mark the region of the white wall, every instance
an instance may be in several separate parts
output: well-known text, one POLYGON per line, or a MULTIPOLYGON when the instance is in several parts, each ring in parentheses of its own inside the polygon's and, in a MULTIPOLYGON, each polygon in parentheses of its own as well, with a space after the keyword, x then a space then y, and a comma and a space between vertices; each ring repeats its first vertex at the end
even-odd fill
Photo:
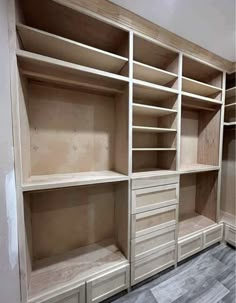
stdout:
POLYGON ((15 182, 14 173, 13 146, 11 112, 10 83, 8 33, 7 4, 8 0, 0 0, 0 303, 16 303, 20 302, 19 272, 18 255, 17 225, 16 208, 15 182))

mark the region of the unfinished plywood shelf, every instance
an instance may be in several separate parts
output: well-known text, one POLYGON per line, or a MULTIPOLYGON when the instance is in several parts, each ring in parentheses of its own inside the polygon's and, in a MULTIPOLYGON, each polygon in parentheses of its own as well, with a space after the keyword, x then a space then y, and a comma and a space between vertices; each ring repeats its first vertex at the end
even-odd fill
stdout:
POLYGON ((102 71, 87 67, 81 66, 76 64, 63 61, 21 50, 18 50, 17 53, 18 63, 22 74, 27 77, 31 79, 35 79, 61 85, 79 88, 94 90, 103 92, 109 94, 113 94, 122 93, 122 87, 128 82, 128 78, 123 76, 117 75, 102 71))
POLYGON ((205 97, 211 96, 215 94, 219 94, 222 93, 222 89, 208 84, 202 83, 198 81, 189 78, 183 77, 182 78, 182 89, 184 92, 188 92, 193 94, 203 96, 207 96, 205 97))
POLYGON ((176 148, 132 148, 133 151, 176 151, 176 148))
POLYGON ((85 66, 113 73, 119 74, 123 67, 128 62, 127 58, 114 54, 71 40, 52 34, 21 24, 18 24, 17 27, 18 32, 23 45, 24 50, 38 54, 85 66))
POLYGON ((194 212, 192 213, 187 215, 186 217, 180 218, 179 224, 178 239, 201 231, 216 225, 216 222, 204 216, 194 212))
POLYGON ((150 66, 146 64, 135 61, 133 63, 133 75, 134 79, 137 79, 156 84, 166 86, 173 86, 173 83, 177 80, 178 76, 179 75, 169 72, 150 66))
POLYGON ((191 108, 213 111, 218 108, 221 104, 222 106, 222 102, 206 97, 200 96, 194 94, 183 92, 182 93, 182 106, 186 108, 191 108))
POLYGON ((198 164, 198 163, 196 164, 190 164, 182 165, 180 168, 179 172, 182 174, 195 173, 199 172, 210 171, 218 170, 221 168, 218 166, 208 165, 202 164, 198 164))
POLYGON ((29 291, 29 302, 35 302, 35 298, 39 298, 46 293, 56 291, 59 287, 63 292, 63 288, 69 288, 86 280, 95 276, 122 265, 128 264, 127 260, 112 240, 108 240, 102 242, 90 245, 71 252, 65 255, 55 257, 51 259, 47 259, 42 262, 35 263, 35 268, 31 275, 31 281, 29 291))
POLYGON ((226 89, 226 98, 231 98, 236 96, 236 86, 226 89))
POLYGON ((176 113, 178 112, 175 110, 159 107, 151 106, 143 104, 133 103, 133 113, 137 115, 144 115, 151 116, 160 117, 171 114, 176 113))
POLYGON ((166 128, 154 127, 138 126, 133 126, 133 131, 138 132, 152 132, 159 133, 172 132, 176 132, 176 129, 166 128))
POLYGON ((236 122, 224 122, 224 126, 227 126, 225 127, 230 126, 235 126, 236 124, 236 122))
POLYGON ((83 172, 79 173, 61 174, 48 175, 34 176, 30 177, 27 181, 23 183, 22 188, 23 191, 43 190, 48 189, 68 187, 74 186, 94 184, 105 183, 116 182, 128 180, 128 176, 126 176, 117 172, 111 171, 95 171, 93 172, 83 172))

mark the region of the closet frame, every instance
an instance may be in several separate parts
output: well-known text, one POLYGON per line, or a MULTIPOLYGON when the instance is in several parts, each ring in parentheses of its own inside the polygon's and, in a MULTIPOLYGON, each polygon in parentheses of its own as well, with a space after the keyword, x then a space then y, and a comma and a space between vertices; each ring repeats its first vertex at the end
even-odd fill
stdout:
MULTIPOLYGON (((63 299, 65 295, 72 293, 77 301, 92 303, 101 301, 147 278, 216 242, 222 239, 222 225, 220 225, 220 196, 223 127, 226 71, 175 48, 169 46, 149 36, 94 13, 64 0, 47 0, 58 7, 62 6, 67 10, 80 15, 86 20, 100 23, 123 39, 125 46, 111 51, 113 45, 104 43, 104 49, 100 49, 95 42, 90 45, 56 33, 32 26, 25 22, 19 9, 20 4, 11 0, 9 6, 9 14, 11 66, 11 82, 14 148, 16 177, 21 283, 22 303, 34 303, 38 300, 43 303, 63 299), (28 292, 30 281, 29 258, 27 248, 28 223, 26 219, 26 197, 34 196, 34 208, 41 195, 51 197, 52 193, 81 190, 92 187, 99 191, 102 187, 112 189, 109 197, 114 203, 113 211, 125 221, 124 226, 117 227, 118 231, 113 231, 117 240, 115 249, 122 255, 120 261, 77 280, 63 284, 61 289, 52 288, 29 297, 28 292), (95 96, 91 104, 96 114, 100 110, 94 107, 104 97, 104 106, 110 108, 107 115, 112 114, 117 124, 113 125, 113 133, 107 136, 115 137, 107 144, 107 150, 111 149, 111 162, 95 172, 86 166, 84 170, 66 171, 55 170, 52 165, 49 171, 41 171, 37 174, 26 174, 27 161, 32 161, 33 148, 21 138, 25 128, 34 130, 34 120, 31 127, 26 125, 22 131, 22 112, 29 121, 37 118, 36 111, 23 108, 19 89, 21 77, 29 79, 29 85, 42 85, 53 94, 58 89, 58 97, 66 91, 72 92, 76 95, 95 96), (213 204, 215 209, 213 224, 180 237, 178 236, 181 208, 181 180, 195 174, 199 180, 204 174, 215 175, 213 204), (176 197, 172 202, 164 200, 149 212, 156 214, 171 210, 175 211, 176 220, 165 223, 161 229, 151 228, 149 233, 135 236, 133 228, 136 214, 131 205, 135 195, 140 192, 145 194, 161 192, 162 186, 166 191, 173 187, 176 191, 176 197), (194 157, 198 160, 183 168, 182 157, 186 142, 182 133, 184 126, 183 111, 191 111, 193 123, 193 139, 195 143, 194 157), (135 245, 146 241, 154 235, 162 236, 164 225, 171 231, 171 241, 166 243, 161 247, 151 247, 149 252, 143 251, 136 261, 135 254, 135 245), (164 65, 160 58, 156 61, 145 61, 145 54, 136 54, 135 44, 137 42, 157 53, 161 52, 167 58, 164 65), (218 142, 213 146, 217 149, 213 164, 207 152, 208 148, 201 136, 200 125, 206 126, 205 136, 210 140, 216 138, 218 142), (202 79, 190 74, 191 64, 207 71, 207 77, 202 79), (182 253, 187 245, 195 239, 199 240, 200 246, 191 248, 187 253, 182 253), (55 44, 72 50, 71 55, 56 52, 55 44), (86 53, 101 60, 100 66, 86 58, 86 53), (153 269, 148 267, 148 260, 153 260, 158 263, 158 267, 153 269), (116 193, 122 187, 121 201, 115 199, 116 193), (31 46, 30 37, 41 42, 31 46), (46 44, 50 41, 49 48, 42 49, 40 43, 46 44), (211 241, 207 239, 208 234, 216 233, 211 241), (110 290, 105 287, 110 278, 115 280, 109 284, 110 290), (206 113, 203 123, 200 111, 206 113), (76 55, 77 49, 82 51, 81 57, 76 55), (216 119, 212 122, 212 112, 216 113, 216 119), (117 117, 119 110, 126 115, 117 117), (48 73, 40 67, 48 67, 48 73), (213 130, 217 125, 217 135, 213 130), (163 257, 166 250, 167 258, 163 257), (198 144, 202 139, 204 144, 198 144)), ((37 169, 42 169, 44 159, 42 154, 36 159, 39 163, 37 169)), ((136 218, 147 218, 149 213, 143 209, 136 218)), ((102 129, 106 133, 112 126, 108 124, 102 129)), ((45 262, 47 271, 47 259, 39 261, 45 262)), ((211 191, 211 184, 205 190, 211 191)), ((68 112, 72 114, 73 110, 69 107, 68 112)), ((76 159, 71 166, 76 167, 76 159)), ((89 193, 86 199, 90 201, 89 193)), ((90 245, 97 245, 96 241, 90 245)), ((33 131, 30 138, 35 135, 33 131)), ((68 254, 72 252, 67 248, 68 254)), ((99 134, 99 129, 94 131, 99 134)))

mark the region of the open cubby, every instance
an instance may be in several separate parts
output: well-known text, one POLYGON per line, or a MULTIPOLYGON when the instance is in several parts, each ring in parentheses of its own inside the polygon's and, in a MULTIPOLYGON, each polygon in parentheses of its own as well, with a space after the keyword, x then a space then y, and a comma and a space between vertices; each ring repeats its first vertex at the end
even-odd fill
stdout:
POLYGON ((57 60, 53 63, 41 55, 29 56, 22 51, 18 57, 18 62, 20 70, 19 92, 20 106, 21 134, 23 178, 24 185, 30 189, 40 189, 46 181, 54 186, 58 182, 79 184, 96 182, 120 180, 128 174, 128 143, 127 139, 128 129, 128 85, 126 81, 105 77, 99 74, 86 72, 82 69, 75 68, 73 64, 68 66, 63 64, 57 60))
POLYGON ((225 99, 225 110, 224 121, 226 126, 230 126, 234 124, 235 126, 236 122, 236 86, 235 75, 236 73, 235 72, 226 76, 226 87, 227 87, 225 99))
POLYGON ((211 66, 191 58, 186 56, 183 57, 182 86, 182 90, 189 93, 202 96, 208 97, 217 100, 222 100, 223 75, 222 72, 211 66))
POLYGON ((182 109, 181 122, 181 139, 180 162, 180 171, 189 171, 208 170, 216 168, 217 170, 219 163, 219 149, 220 127, 220 121, 221 113, 220 108, 213 111, 211 110, 204 110, 192 108, 185 108, 183 105, 182 109))
POLYGON ((178 237, 180 238, 199 231, 204 229, 210 226, 215 224, 217 219, 217 189, 218 171, 213 171, 211 172, 206 172, 186 174, 180 176, 180 185, 179 208, 179 230, 178 237))
POLYGON ((62 5, 58 1, 44 0, 23 0, 21 3, 22 11, 25 24, 31 27, 65 38, 102 50, 122 56, 128 57, 128 42, 129 32, 105 22, 80 12, 77 10, 70 8, 70 3, 62 5))
POLYGON ((128 213, 128 182, 119 182, 107 184, 84 186, 25 193, 24 198, 25 218, 27 245, 27 250, 29 281, 29 298, 33 298, 71 284, 77 283, 102 272, 105 270, 127 262, 128 254, 128 213))

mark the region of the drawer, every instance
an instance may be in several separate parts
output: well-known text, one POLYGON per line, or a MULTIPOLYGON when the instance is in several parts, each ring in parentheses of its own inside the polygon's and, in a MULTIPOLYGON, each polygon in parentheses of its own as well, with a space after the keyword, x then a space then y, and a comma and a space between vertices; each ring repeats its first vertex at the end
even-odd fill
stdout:
POLYGON ((128 288, 129 286, 129 266, 128 264, 121 267, 117 268, 97 277, 87 281, 86 286, 87 299, 87 303, 94 303, 102 301, 115 294, 119 292, 128 288))
POLYGON ((180 182, 179 181, 179 175, 177 174, 173 174, 175 175, 156 176, 133 178, 132 179, 132 190, 144 188, 157 186, 164 185, 172 184, 180 182))
MULTIPOLYGON (((72 289, 61 294, 56 294, 56 292, 53 292, 49 294, 47 294, 43 296, 39 299, 38 297, 35 299, 30 299, 29 302, 32 303, 85 303, 85 285, 84 283, 77 286, 72 289)), ((61 290, 60 288, 60 292, 63 292, 62 288, 61 290)))
POLYGON ((168 206, 172 205, 177 203, 178 199, 178 184, 173 184, 169 185, 166 185, 162 186, 145 188, 132 191, 132 214, 133 214, 150 210, 161 207, 168 206))
POLYGON ((221 241, 223 236, 223 224, 221 224, 207 230, 203 232, 203 244, 204 248, 206 248, 216 243, 221 241))
POLYGON ((137 238, 132 240, 131 241, 131 262, 136 261, 151 254, 152 254, 161 249, 175 245, 176 241, 176 227, 174 224, 173 226, 154 232, 148 234, 137 238))
POLYGON ((225 241, 234 246, 236 246, 236 228, 234 228, 226 224, 225 225, 225 241))
POLYGON ((131 263, 131 284, 132 286, 146 279, 171 266, 175 264, 175 246, 173 246, 166 249, 160 251, 147 257, 135 262, 131 263))
POLYGON ((178 261, 180 261, 202 250, 203 248, 203 238, 202 233, 195 235, 178 241, 178 261))
POLYGON ((177 209, 176 205, 173 206, 165 207, 158 209, 149 211, 142 213, 132 215, 132 238, 135 238, 166 227, 176 224, 177 213, 177 209))

